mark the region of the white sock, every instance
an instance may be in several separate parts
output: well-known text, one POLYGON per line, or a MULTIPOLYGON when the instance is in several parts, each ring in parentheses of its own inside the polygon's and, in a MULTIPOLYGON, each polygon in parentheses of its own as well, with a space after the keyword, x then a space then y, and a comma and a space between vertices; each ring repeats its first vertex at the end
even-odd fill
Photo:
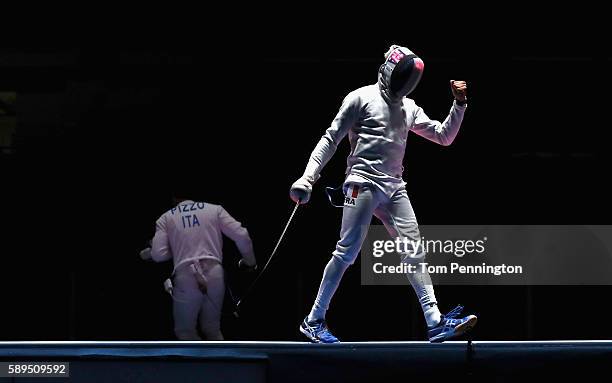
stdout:
POLYGON ((419 267, 417 267, 417 272, 406 274, 416 294, 423 311, 426 323, 429 328, 434 327, 440 323, 441 318, 441 314, 437 306, 437 302, 430 276, 427 272, 421 272, 419 267))
POLYGON ((424 306, 423 307, 423 311, 424 315, 427 325, 429 328, 434 327, 440 323, 441 319, 441 314, 436 303, 431 303, 433 304, 428 304, 424 306))

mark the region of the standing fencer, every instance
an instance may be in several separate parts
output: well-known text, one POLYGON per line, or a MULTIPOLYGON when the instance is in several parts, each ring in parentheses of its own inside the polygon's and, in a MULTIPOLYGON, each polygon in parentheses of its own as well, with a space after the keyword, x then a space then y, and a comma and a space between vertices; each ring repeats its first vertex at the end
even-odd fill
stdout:
POLYGON ((242 256, 239 262, 241 268, 254 269, 256 265, 252 242, 247 230, 225 210, 223 206, 180 198, 176 198, 176 205, 160 217, 156 223, 156 230, 151 246, 140 253, 143 259, 151 258, 157 262, 173 259, 174 267, 171 280, 166 281, 165 285, 173 297, 174 333, 179 340, 202 340, 198 333, 198 319, 201 332, 207 340, 224 340, 220 328, 221 313, 225 292, 222 248, 224 235, 233 240, 242 256))
MULTIPOLYGON (((409 130, 431 141, 446 146, 451 144, 458 133, 467 104, 466 82, 450 80, 450 85, 454 100, 448 116, 442 123, 430 119, 414 101, 406 96, 414 90, 421 78, 424 67, 423 61, 406 47, 392 45, 385 55, 385 60, 379 70, 377 83, 354 90, 346 96, 337 115, 316 146, 310 157, 303 176, 292 185, 290 195, 294 202, 307 203, 314 184, 320 176, 320 172, 333 155, 339 143, 348 133, 351 150, 347 160, 346 178, 344 184, 345 199, 340 237, 332 257, 325 269, 318 293, 311 310, 300 326, 300 331, 313 342, 328 343, 339 342, 326 326, 325 315, 332 298, 346 269, 355 261, 367 233, 373 215, 381 220, 392 238, 407 238, 412 241, 420 238, 417 222, 402 177, 403 168, 402 164, 409 130)), ((421 267, 417 267, 417 272, 406 274, 418 297, 428 328, 428 337, 431 342, 440 342, 461 335, 474 326, 477 318, 474 314, 460 319, 461 305, 444 316, 440 313, 429 274, 420 272, 421 267)), ((420 263, 426 254, 414 250, 402 255, 402 261, 410 263, 420 263)))

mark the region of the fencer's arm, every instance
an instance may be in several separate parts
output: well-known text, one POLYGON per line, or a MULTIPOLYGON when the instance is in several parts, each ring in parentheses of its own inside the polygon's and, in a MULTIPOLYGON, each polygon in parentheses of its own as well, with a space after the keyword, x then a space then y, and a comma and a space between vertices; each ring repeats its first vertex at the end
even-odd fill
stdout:
POLYGON ((156 262, 161 262, 169 260, 173 257, 170 249, 166 227, 165 216, 161 216, 156 223, 156 231, 151 244, 151 255, 152 259, 156 262))
POLYGON ((417 106, 415 113, 414 123, 411 130, 417 134, 429 140, 444 146, 448 146, 453 142, 459 131, 467 105, 468 104, 460 105, 455 100, 447 117, 443 122, 432 120, 426 115, 422 108, 417 106))
POLYGON ((320 176, 321 171, 332 157, 336 150, 337 146, 348 133, 350 129, 358 121, 360 110, 360 99, 353 91, 345 97, 339 111, 331 124, 319 141, 311 154, 303 176, 311 185, 315 183, 320 176))
POLYGON ((256 259, 254 255, 253 244, 247 229, 243 227, 241 223, 233 218, 223 207, 219 207, 219 211, 218 215, 221 232, 235 242, 236 245, 241 254, 245 264, 252 267, 256 265, 256 259))
POLYGON ((465 110, 467 105, 467 82, 460 80, 450 80, 450 88, 455 100, 448 116, 442 123, 430 119, 420 107, 416 106, 414 122, 412 129, 414 132, 432 141, 445 146, 450 145, 454 140, 460 128, 465 110))

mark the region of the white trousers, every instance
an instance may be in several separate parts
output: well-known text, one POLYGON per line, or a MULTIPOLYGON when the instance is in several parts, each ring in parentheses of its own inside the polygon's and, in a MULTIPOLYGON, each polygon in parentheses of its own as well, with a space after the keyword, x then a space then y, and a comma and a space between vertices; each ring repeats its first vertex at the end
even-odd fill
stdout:
POLYGON ((180 340, 203 340, 198 333, 198 326, 205 340, 224 340, 220 329, 221 313, 225 293, 224 274, 222 265, 216 261, 200 261, 203 270, 208 282, 207 295, 203 294, 200 290, 197 280, 188 267, 177 270, 173 280, 173 306, 174 330, 176 337, 180 340))
MULTIPOLYGON (((312 311, 315 317, 324 318, 325 313, 345 271, 355 260, 367 235, 371 219, 373 215, 381 220, 392 238, 407 238, 415 241, 419 239, 420 235, 416 218, 405 188, 398 189, 390 198, 374 185, 365 183, 345 183, 345 200, 340 237, 332 257, 325 269, 322 280, 312 311)), ((421 268, 417 267, 418 273, 407 273, 407 277, 417 295, 423 311, 428 310, 432 304, 437 303, 429 274, 421 272, 421 268)), ((416 254, 411 249, 409 258, 403 255, 405 262, 416 263, 423 261, 425 254, 421 252, 416 254)))

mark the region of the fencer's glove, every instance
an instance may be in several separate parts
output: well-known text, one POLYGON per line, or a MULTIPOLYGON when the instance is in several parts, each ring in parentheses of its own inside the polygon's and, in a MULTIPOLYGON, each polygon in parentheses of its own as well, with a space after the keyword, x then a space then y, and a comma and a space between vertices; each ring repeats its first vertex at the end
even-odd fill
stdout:
POLYGON ((245 263, 244 259, 240 259, 238 263, 238 268, 243 271, 252 272, 256 271, 258 268, 257 264, 252 266, 245 263))
POLYGON ((152 260, 151 251, 151 247, 148 247, 140 251, 140 258, 144 260, 152 260))
POLYGON ((452 93, 458 104, 463 105, 467 102, 467 83, 464 81, 460 81, 452 80, 450 81, 451 89, 452 93))
POLYGON ((306 177, 302 177, 292 184, 290 191, 290 198, 296 203, 304 204, 308 202, 310 198, 312 191, 312 184, 306 177))

